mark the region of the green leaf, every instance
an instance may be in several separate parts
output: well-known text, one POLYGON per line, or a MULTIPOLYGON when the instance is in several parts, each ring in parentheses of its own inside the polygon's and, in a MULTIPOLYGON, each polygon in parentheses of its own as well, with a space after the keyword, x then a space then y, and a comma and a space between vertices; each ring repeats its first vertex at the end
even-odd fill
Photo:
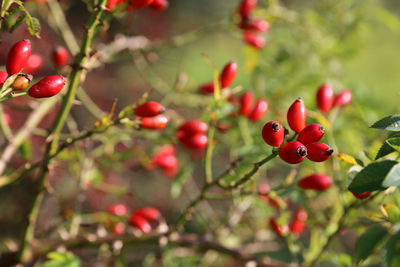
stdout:
POLYGON ((32 151, 32 146, 31 142, 27 139, 25 139, 18 148, 18 154, 25 160, 29 161, 32 157, 33 152, 32 151))
POLYGON ((395 138, 391 138, 387 140, 386 139, 386 143, 395 150, 399 152, 400 152, 400 137, 393 137, 395 138))
POLYGON ((193 170, 193 165, 189 164, 188 164, 182 169, 174 180, 171 186, 171 194, 172 198, 176 198, 180 196, 182 189, 183 186, 185 182, 190 176, 190 174, 193 170))
POLYGON ((16 20, 10 27, 9 31, 12 33, 26 18, 26 14, 23 14, 19 16, 16 20))
POLYGON ((39 37, 41 29, 40 23, 38 19, 33 17, 29 17, 26 22, 28 26, 28 29, 31 35, 37 37, 39 37))
POLYGON ((388 233, 387 229, 380 225, 376 225, 366 230, 358 239, 355 245, 355 250, 353 255, 353 259, 355 263, 359 263, 367 258, 371 255, 373 251, 386 236, 388 233))
MULTIPOLYGON (((385 141, 379 150, 375 158, 375 160, 376 160, 389 154, 395 151, 395 150, 386 142, 385 141)), ((398 132, 390 132, 387 138, 396 137, 400 137, 400 133, 398 132)))
POLYGON ((382 183, 387 175, 389 173, 393 166, 397 164, 397 161, 386 160, 384 161, 376 162, 370 164, 363 169, 355 176, 348 189, 353 192, 358 193, 369 192, 377 190, 383 190, 382 183))
POLYGON ((79 258, 73 254, 69 252, 61 253, 55 252, 51 252, 47 254, 47 256, 49 260, 45 262, 42 266, 45 267, 79 267, 81 266, 81 262, 79 258))
POLYGON ((385 187, 396 186, 400 186, 400 163, 399 163, 394 166, 393 166, 389 172, 386 176, 383 182, 382 181, 382 186, 385 187))
POLYGON ((371 127, 371 128, 387 130, 392 131, 400 131, 400 115, 390 115, 392 116, 388 116, 374 123, 371 127))
POLYGON ((395 233, 397 234, 392 235, 386 243, 385 247, 386 251, 386 265, 389 267, 396 267, 400 266, 400 232, 395 233))

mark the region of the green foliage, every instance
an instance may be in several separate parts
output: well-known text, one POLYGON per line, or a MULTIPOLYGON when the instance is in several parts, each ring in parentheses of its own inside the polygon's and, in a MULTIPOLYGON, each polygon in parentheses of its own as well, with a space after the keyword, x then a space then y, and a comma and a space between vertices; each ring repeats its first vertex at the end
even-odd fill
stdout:
POLYGON ((385 250, 386 251, 385 260, 388 267, 393 267, 400 266, 400 231, 390 237, 386 243, 385 250))
POLYGON ((41 266, 44 267, 79 267, 81 266, 81 262, 79 258, 73 254, 69 252, 62 253, 56 252, 49 252, 47 256, 49 260, 42 264, 41 266))
POLYGON ((358 239, 355 246, 355 250, 353 256, 353 261, 358 264, 360 262, 364 260, 369 257, 372 253, 379 245, 385 238, 387 236, 388 232, 386 228, 380 225, 376 225, 366 230, 358 239))
POLYGON ((392 116, 388 116, 374 123, 371 127, 372 128, 385 130, 394 131, 400 131, 400 115, 390 115, 392 116))

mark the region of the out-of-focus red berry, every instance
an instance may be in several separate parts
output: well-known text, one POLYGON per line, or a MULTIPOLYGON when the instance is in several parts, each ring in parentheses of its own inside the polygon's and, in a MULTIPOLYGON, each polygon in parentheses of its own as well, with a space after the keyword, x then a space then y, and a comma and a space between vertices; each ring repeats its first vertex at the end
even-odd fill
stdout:
POLYGON ((283 237, 288 231, 288 229, 287 225, 278 225, 278 224, 275 218, 270 218, 269 223, 269 224, 272 229, 279 237, 283 237))
POLYGON ((108 213, 118 216, 123 216, 127 215, 129 211, 126 205, 121 203, 117 203, 119 204, 114 204, 109 206, 107 209, 108 213))
POLYGON ((214 93, 214 84, 213 82, 209 82, 204 84, 199 87, 199 91, 204 94, 210 94, 214 93))
POLYGON ((118 222, 112 226, 112 232, 116 235, 122 235, 125 231, 126 226, 125 223, 121 222, 118 222))
POLYGON ((352 192, 352 193, 355 197, 359 199, 363 199, 368 198, 371 194, 371 192, 365 192, 360 194, 358 193, 352 192))
POLYGON ((329 189, 333 182, 330 176, 323 174, 313 174, 308 176, 301 179, 298 184, 300 188, 307 189, 318 191, 323 191, 329 189))
POLYGON ((256 33, 248 31, 245 31, 243 35, 243 40, 249 45, 259 50, 263 49, 265 47, 266 43, 266 42, 265 38, 260 35, 259 35, 256 33))
POLYGON ((260 99, 256 102, 255 106, 252 111, 249 115, 249 119, 254 122, 256 122, 262 119, 268 110, 268 102, 264 99, 260 99))
POLYGON ((270 27, 270 25, 266 20, 260 19, 250 19, 252 18, 248 19, 242 20, 240 24, 239 25, 240 28, 247 31, 264 32, 265 32, 269 31, 270 27))
POLYGON ((319 87, 316 96, 317 105, 320 111, 324 113, 328 113, 332 107, 334 94, 333 90, 330 84, 324 84, 319 87))
POLYGON ((165 108, 159 103, 154 101, 149 101, 147 102, 142 104, 136 107, 135 114, 136 116, 145 117, 153 117, 160 114, 161 113, 165 112, 165 108))
POLYGON ((169 6, 169 2, 166 0, 154 0, 150 5, 149 7, 157 11, 163 11, 169 6))
POLYGON ((153 0, 130 0, 130 4, 128 8, 127 9, 127 10, 131 10, 143 8, 150 5, 151 3, 152 5, 153 0))
POLYGON ((33 54, 31 54, 23 70, 24 73, 29 74, 33 74, 40 70, 43 66, 44 64, 44 60, 42 55, 35 53, 33 54))
POLYGON ((240 101, 240 115, 245 116, 249 116, 252 110, 253 104, 253 99, 254 97, 252 92, 251 91, 247 91, 241 96, 240 101))
POLYGON ((226 88, 230 86, 233 82, 237 74, 238 66, 237 68, 237 63, 233 61, 232 61, 227 64, 226 64, 221 73, 220 78, 221 88, 226 88))
POLYGON ((257 0, 242 0, 239 7, 239 13, 243 19, 244 18, 249 17, 252 11, 257 5, 257 0))
POLYGON ((151 207, 145 207, 138 209, 133 213, 140 216, 147 220, 149 222, 157 221, 161 216, 161 214, 158 209, 151 207))
POLYGON ((207 147, 208 141, 208 137, 205 135, 200 133, 197 133, 193 134, 185 134, 180 138, 179 139, 182 144, 186 147, 190 149, 197 150, 203 149, 207 147))
POLYGON ((156 115, 158 116, 150 117, 142 117, 140 118, 141 124, 141 128, 153 130, 160 130, 165 128, 168 122, 168 118, 166 116, 162 115, 156 115))
POLYGON ((145 233, 149 233, 151 230, 151 226, 149 222, 143 217, 135 213, 133 213, 130 217, 129 219, 129 223, 133 226, 139 229, 141 232, 145 233))
POLYGON ((179 127, 178 131, 182 131, 186 134, 200 133, 204 133, 208 131, 208 127, 207 123, 204 122, 199 120, 189 120, 185 122, 179 127))
POLYGON ((60 67, 62 67, 67 64, 69 57, 68 51, 65 47, 61 46, 58 46, 52 53, 52 60, 55 66, 60 67))
POLYGON ((352 99, 352 94, 350 90, 343 90, 334 98, 333 102, 332 107, 338 107, 347 105, 351 103, 352 99))
POLYGON ((8 74, 6 72, 2 71, 0 71, 0 88, 1 88, 3 84, 8 77, 8 74))

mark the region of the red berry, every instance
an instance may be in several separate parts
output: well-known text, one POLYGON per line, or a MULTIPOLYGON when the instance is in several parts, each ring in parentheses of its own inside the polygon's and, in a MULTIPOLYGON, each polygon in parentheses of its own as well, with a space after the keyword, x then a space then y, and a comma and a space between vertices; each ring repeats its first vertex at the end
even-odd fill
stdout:
POLYGON ((237 63, 233 61, 232 61, 225 65, 225 66, 221 73, 220 78, 221 88, 226 88, 230 86, 233 82, 236 76, 238 67, 237 68, 237 63))
POLYGON ((108 0, 106 5, 106 9, 109 11, 113 9, 114 7, 120 3, 121 3, 121 0, 108 0))
POLYGON ((199 91, 204 94, 210 94, 214 93, 214 84, 213 82, 209 82, 209 83, 204 84, 199 87, 199 91))
POLYGON ((182 131, 186 134, 203 133, 207 132, 208 128, 207 122, 206 124, 205 122, 198 120, 189 120, 184 123, 179 127, 178 131, 182 131))
POLYGON ((242 18, 248 17, 252 11, 257 5, 257 0, 242 0, 242 1, 239 7, 239 14, 240 14, 242 18))
POLYGON ((153 117, 162 113, 166 110, 165 109, 160 103, 152 101, 151 101, 144 103, 136 107, 135 114, 136 116, 145 117, 153 117))
POLYGON ((166 154, 158 156, 155 162, 156 165, 164 169, 175 169, 178 163, 178 161, 175 155, 169 154, 166 154))
POLYGON ((115 235, 120 235, 124 233, 125 229, 126 228, 125 223, 121 222, 117 222, 117 223, 113 225, 112 230, 115 235))
POLYGON ((253 32, 251 32, 245 31, 243 37, 244 41, 249 45, 255 48, 260 50, 264 48, 266 44, 265 38, 253 32))
POLYGON ((329 159, 333 152, 333 149, 328 146, 328 145, 324 143, 315 142, 306 145, 307 151, 307 158, 312 161, 317 162, 321 162, 326 160, 329 159))
POLYGON ((284 131, 285 133, 283 126, 279 123, 275 121, 271 121, 267 123, 263 126, 262 132, 262 136, 265 142, 270 145, 274 147, 278 147, 282 145, 284 138, 284 131))
POLYGON ((8 74, 6 72, 2 71, 0 71, 0 88, 1 88, 3 84, 8 77, 8 74))
POLYGON ((330 176, 323 174, 313 174, 308 176, 301 179, 298 183, 299 187, 303 188, 304 189, 308 189, 318 191, 323 191, 329 189, 333 182, 330 176))
POLYGON ((151 222, 155 221, 159 219, 161 215, 158 209, 151 207, 145 207, 138 209, 133 213, 135 214, 142 217, 148 221, 151 222))
POLYGON ((19 72, 23 69, 27 62, 31 54, 31 44, 29 40, 23 40, 13 45, 8 54, 6 65, 7 72, 11 75, 19 72))
POLYGON ((44 78, 34 85, 28 90, 28 92, 31 97, 38 98, 42 98, 51 97, 58 94, 63 88, 65 84, 65 78, 61 76, 49 76, 44 78))
POLYGON ((6 124, 11 127, 12 125, 12 119, 10 114, 3 111, 3 118, 6 124))
POLYGON ((352 99, 352 94, 350 90, 343 90, 337 95, 333 101, 332 107, 343 106, 347 105, 347 104, 351 103, 352 99))
POLYGON ((167 0, 154 0, 150 5, 149 7, 157 11, 161 11, 165 10, 168 6, 169 4, 167 0))
POLYGON ((263 118, 268 109, 268 102, 264 99, 259 99, 256 103, 256 104, 252 112, 250 113, 249 118, 251 120, 254 122, 256 122, 263 118))
POLYGON ((306 109, 303 101, 302 98, 298 98, 289 108, 287 114, 287 120, 289 125, 291 129, 298 133, 300 133, 304 128, 306 124, 306 109))
POLYGON ((275 218, 270 218, 269 223, 270 226, 273 230, 278 236, 282 237, 288 232, 288 228, 287 225, 278 225, 278 224, 275 218))
POLYGON ((58 46, 52 53, 52 60, 55 66, 60 67, 62 67, 67 64, 69 57, 69 56, 68 52, 66 48, 61 46, 58 46))
POLYGON ((110 205, 107 209, 107 211, 111 214, 119 216, 123 216, 128 214, 128 209, 126 205, 121 203, 117 203, 119 204, 110 205))
POLYGON ((294 220, 305 221, 307 220, 308 216, 308 215, 307 211, 303 209, 300 209, 296 211, 293 217, 294 220))
POLYGON ((149 223, 146 219, 139 215, 135 213, 134 213, 130 216, 129 221, 129 223, 133 226, 137 228, 144 233, 147 233, 151 231, 151 227, 149 223))
POLYGON ((304 230, 306 226, 306 223, 303 221, 297 220, 293 220, 295 221, 292 221, 289 227, 291 233, 295 235, 300 235, 304 230))
POLYGON ((251 91, 247 91, 241 96, 240 101, 240 114, 244 116, 249 116, 252 110, 253 102, 253 94, 251 91))
POLYGON ((240 23, 239 27, 244 30, 260 32, 265 32, 269 31, 270 25, 266 20, 260 19, 245 19, 240 23))
POLYGON ((33 74, 37 71, 41 69, 44 64, 44 60, 42 55, 38 54, 31 54, 23 70, 24 73, 29 74, 33 74))
POLYGON ((363 199, 367 198, 372 194, 369 192, 365 192, 360 194, 353 192, 352 193, 355 197, 359 199, 363 199))
POLYGON ((179 138, 180 142, 185 146, 190 149, 197 150, 203 149, 207 147, 208 141, 208 137, 205 135, 200 133, 196 133, 194 134, 186 134, 179 138))
POLYGON ((297 140, 305 145, 307 145, 307 144, 319 141, 323 136, 324 134, 324 127, 318 124, 308 124, 299 134, 297 140))
POLYGON ((280 158, 286 162, 291 164, 295 164, 299 163, 304 160, 304 159, 307 155, 307 150, 305 146, 301 143, 297 141, 291 141, 293 142, 289 142, 282 146, 279 150, 279 154, 280 158))
POLYGON ((330 84, 324 84, 320 86, 317 92, 316 99, 318 108, 322 111, 321 112, 325 113, 329 112, 332 106, 334 94, 333 90, 330 84))
POLYGON ((162 115, 156 115, 158 116, 150 117, 142 117, 140 118, 141 124, 141 128, 143 128, 153 130, 159 130, 165 128, 168 122, 168 118, 166 116, 162 115))
POLYGON ((128 8, 126 9, 128 10, 132 10, 136 9, 143 8, 150 5, 153 1, 154 0, 130 0, 130 4, 128 8))

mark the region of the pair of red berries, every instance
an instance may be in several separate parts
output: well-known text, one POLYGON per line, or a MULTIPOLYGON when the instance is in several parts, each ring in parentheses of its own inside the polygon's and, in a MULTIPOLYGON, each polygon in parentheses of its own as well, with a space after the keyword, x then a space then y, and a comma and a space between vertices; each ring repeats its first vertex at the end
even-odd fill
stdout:
POLYGON ((248 44, 258 49, 263 49, 266 43, 265 39, 259 34, 261 33, 268 32, 270 28, 269 24, 266 20, 253 18, 251 14, 254 9, 257 5, 257 0, 242 0, 242 2, 240 3, 238 12, 240 16, 239 28, 244 30, 243 37, 244 41, 248 44))
POLYGON ((168 118, 165 115, 161 114, 165 112, 165 108, 159 103, 154 101, 150 101, 145 103, 144 103, 136 107, 135 111, 135 115, 141 117, 140 122, 141 128, 153 130, 159 130, 165 128, 168 122, 168 118))
POLYGON ((250 91, 246 91, 241 97, 239 101, 239 114, 243 116, 248 117, 251 121, 256 122, 262 119, 267 112, 268 110, 268 103, 266 99, 260 98, 257 100, 255 104, 254 103, 254 96, 252 92, 250 91))
MULTIPOLYGON (((129 212, 129 211, 125 204, 119 203, 111 205, 107 208, 107 212, 113 215, 120 217, 126 217, 129 212)), ((115 235, 120 235, 124 233, 126 228, 126 226, 124 222, 123 221, 119 221, 117 222, 112 224, 112 230, 115 235)))
MULTIPOLYGON (((219 79, 221 89, 222 88, 226 88, 230 86, 233 82, 237 74, 238 68, 237 64, 235 61, 231 61, 225 65, 221 73, 219 79)), ((210 94, 214 93, 215 87, 214 89, 214 84, 213 82, 209 82, 204 84, 199 87, 199 91, 204 94, 210 94)))
POLYGON ((302 99, 298 98, 290 107, 287 113, 287 120, 291 129, 298 133, 297 141, 292 141, 288 142, 282 146, 285 136, 285 129, 279 122, 271 121, 265 124, 262 131, 262 137, 266 143, 274 147, 280 147, 278 153, 281 159, 290 164, 296 164, 301 162, 306 157, 311 160, 317 162, 321 162, 327 160, 332 155, 333 151, 327 144, 318 142, 323 137, 324 129, 321 125, 315 124, 310 124, 306 126, 306 109, 302 99))
POLYGON ((278 223, 276 219, 277 218, 270 218, 269 223, 270 226, 275 233, 280 237, 284 237, 289 231, 294 235, 299 236, 304 230, 306 226, 306 223, 308 215, 306 211, 303 209, 299 209, 293 214, 291 222, 289 226, 285 224, 283 225, 278 223))
POLYGON ((129 218, 129 223, 133 226, 137 228, 143 233, 148 233, 150 232, 152 228, 151 223, 157 222, 161 217, 161 214, 158 209, 151 207, 143 207, 145 208, 141 208, 134 211, 129 218))
POLYGON ((175 177, 178 171, 178 160, 176 156, 176 150, 174 146, 172 145, 165 145, 161 147, 161 148, 152 158, 150 161, 149 166, 150 169, 157 167, 160 167, 163 171, 163 172, 166 176, 171 178, 175 177))
MULTIPOLYGON (((6 66, 7 71, 9 75, 17 74, 24 68, 31 54, 31 44, 29 40, 23 40, 13 45, 8 54, 6 66)), ((59 93, 65 85, 65 81, 64 77, 60 76, 49 76, 44 78, 34 85, 28 90, 28 94, 32 97, 37 98, 41 98, 50 97, 55 95, 59 93)), ((27 86, 16 86, 20 89, 25 89, 28 85, 30 81, 18 81, 27 86)))
POLYGON ((176 135, 181 144, 189 149, 194 150, 200 150, 206 148, 208 143, 208 138, 205 134, 208 130, 208 126, 205 122, 197 120, 190 120, 185 122, 179 127, 176 135))
POLYGON ((332 86, 329 84, 324 84, 319 87, 319 88, 316 95, 316 99, 317 105, 320 111, 324 113, 328 113, 332 108, 337 107, 348 105, 352 100, 352 95, 351 91, 346 89, 346 90, 341 91, 337 96, 334 96, 334 92, 332 86))

